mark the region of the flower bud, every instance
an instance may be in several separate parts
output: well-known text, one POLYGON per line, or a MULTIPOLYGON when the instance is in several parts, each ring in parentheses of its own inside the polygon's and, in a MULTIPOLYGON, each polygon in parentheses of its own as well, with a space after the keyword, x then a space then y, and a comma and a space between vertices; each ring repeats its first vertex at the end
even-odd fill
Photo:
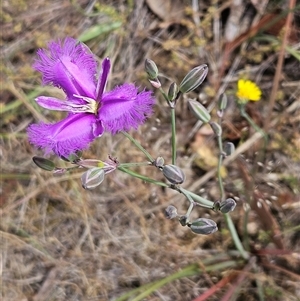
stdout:
POLYGON ((163 166, 162 170, 164 175, 170 183, 175 184, 180 184, 184 182, 185 178, 185 176, 183 172, 180 168, 175 165, 172 165, 171 164, 163 166))
POLYGON ((32 159, 35 164, 42 169, 48 171, 53 171, 55 168, 55 164, 51 161, 47 159, 40 157, 34 156, 32 159))
POLYGON ((206 78, 208 71, 208 66, 205 64, 203 64, 191 70, 184 78, 180 84, 179 89, 182 93, 186 93, 196 89, 204 80, 206 78))
POLYGON ((169 88, 168 93, 168 100, 170 101, 174 101, 176 98, 178 94, 178 85, 176 83, 172 83, 169 88))
POLYGON ((188 223, 188 219, 186 215, 182 215, 181 217, 180 215, 179 221, 182 226, 186 226, 188 223))
POLYGON ((169 205, 165 210, 165 215, 167 219, 172 219, 178 216, 176 207, 175 207, 171 205, 169 205))
POLYGON ((220 203, 220 207, 219 210, 223 213, 228 213, 234 210, 236 206, 236 203, 234 199, 230 198, 229 198, 225 200, 220 203))
POLYGON ((164 159, 162 157, 158 157, 154 160, 153 164, 154 166, 160 169, 162 169, 162 168, 164 164, 164 159))
POLYGON ((197 234, 201 234, 206 235, 211 234, 217 231, 218 229, 217 225, 213 220, 204 218, 200 218, 196 220, 189 224, 188 225, 192 231, 193 232, 197 234))
POLYGON ((161 86, 161 84, 159 80, 157 79, 155 80, 149 80, 149 81, 154 88, 159 89, 161 86))
POLYGON ((226 109, 227 105, 227 95, 223 93, 220 98, 218 103, 219 109, 220 110, 222 111, 226 109))
POLYGON ((211 117, 209 113, 205 107, 201 104, 198 102, 194 100, 189 100, 188 103, 190 109, 196 117, 200 120, 205 123, 207 123, 210 121, 211 117))
POLYGON ((86 189, 92 189, 98 186, 103 182, 105 173, 103 169, 95 167, 95 168, 88 169, 82 176, 81 179, 83 188, 86 189))
POLYGON ((233 154, 235 150, 235 147, 233 143, 231 142, 226 142, 224 145, 224 151, 227 157, 228 156, 229 156, 233 154))
POLYGON ((222 134, 222 130, 221 126, 217 123, 215 122, 211 122, 210 125, 212 129, 216 135, 217 136, 221 136, 222 134))
POLYGON ((148 77, 152 80, 157 78, 158 74, 158 70, 157 66, 154 61, 150 60, 151 59, 146 59, 145 62, 145 70, 148 75, 148 77))

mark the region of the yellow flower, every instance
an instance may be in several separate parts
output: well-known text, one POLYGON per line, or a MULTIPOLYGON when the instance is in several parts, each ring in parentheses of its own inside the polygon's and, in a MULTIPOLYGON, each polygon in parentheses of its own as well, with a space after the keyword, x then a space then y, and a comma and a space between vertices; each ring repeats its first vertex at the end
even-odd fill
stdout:
POLYGON ((253 82, 249 80, 240 79, 238 82, 238 88, 236 94, 240 101, 245 102, 249 101, 249 100, 253 101, 257 101, 260 100, 262 92, 261 91, 259 87, 253 82))

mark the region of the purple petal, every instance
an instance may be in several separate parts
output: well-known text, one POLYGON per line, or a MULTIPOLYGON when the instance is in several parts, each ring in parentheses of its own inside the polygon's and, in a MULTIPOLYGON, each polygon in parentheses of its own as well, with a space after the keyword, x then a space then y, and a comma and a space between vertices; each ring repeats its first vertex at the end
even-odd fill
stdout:
POLYGON ((36 146, 43 149, 46 153, 50 153, 52 151, 59 156, 63 156, 66 157, 73 153, 87 148, 88 146, 94 139, 103 134, 104 130, 101 121, 97 120, 95 114, 73 114, 54 124, 47 124, 43 123, 30 125, 28 131, 29 141, 36 146))
POLYGON ((42 73, 43 77, 43 84, 50 84, 63 89, 69 98, 72 98, 73 94, 81 95, 93 98, 95 97, 95 77, 97 70, 97 64, 95 59, 88 48, 83 44, 72 38, 67 38, 63 41, 49 43, 48 48, 50 49, 40 49, 37 53, 39 57, 34 64, 35 69, 42 73))
POLYGON ((110 69, 110 62, 109 58, 105 58, 102 63, 102 66, 101 73, 99 76, 99 77, 96 90, 96 99, 97 101, 101 101, 102 96, 104 92, 106 86, 108 74, 110 69))
POLYGON ((101 102, 102 106, 99 111, 99 119, 101 119, 106 130, 114 134, 120 131, 127 131, 131 128, 137 129, 138 126, 143 123, 148 116, 152 114, 152 107, 154 104, 154 98, 152 97, 151 92, 144 91, 138 94, 138 89, 132 84, 125 84, 120 86, 109 92, 104 94, 101 102))

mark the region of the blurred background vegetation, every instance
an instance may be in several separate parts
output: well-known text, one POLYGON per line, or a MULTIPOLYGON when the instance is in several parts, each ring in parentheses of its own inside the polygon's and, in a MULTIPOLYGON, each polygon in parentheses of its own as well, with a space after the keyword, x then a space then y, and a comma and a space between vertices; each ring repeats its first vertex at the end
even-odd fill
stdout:
MULTIPOLYGON (((300 9, 295 0, 279 1, 157 0, 49 1, 3 0, 1 15, 1 177, 0 225, 1 273, 0 289, 2 300, 163 300, 268 300, 300 300, 300 191, 300 43, 300 9), (174 220, 165 220, 164 209, 171 204, 177 207, 179 212, 184 212, 188 205, 182 196, 116 172, 108 175, 100 187, 92 191, 86 191, 81 187, 80 172, 60 175, 54 175, 37 168, 32 161, 32 156, 44 154, 27 143, 26 129, 29 124, 42 120, 52 122, 62 117, 61 112, 50 112, 37 106, 34 99, 39 95, 63 96, 57 88, 41 86, 41 76, 32 69, 36 51, 54 39, 62 39, 67 36, 75 37, 87 44, 100 61, 109 55, 113 66, 107 89, 129 81, 152 90, 144 71, 145 58, 153 59, 159 67, 162 86, 167 88, 172 81, 179 83, 190 69, 201 64, 209 64, 208 78, 190 97, 198 100, 206 107, 214 104, 223 92, 227 93, 229 104, 223 123, 224 140, 233 142, 238 150, 224 168, 224 183, 227 196, 235 198, 238 208, 231 214, 240 237, 250 256, 249 261, 243 261, 236 250, 222 214, 200 209, 196 212, 196 216, 212 218, 217 222, 220 231, 208 236, 195 235, 174 220), (256 123, 269 134, 269 142, 265 150, 253 130, 236 109, 234 95, 238 78, 245 78, 255 81, 263 91, 262 101, 247 104, 247 112, 256 123)), ((178 164, 188 177, 183 186, 215 202, 220 197, 215 170, 218 153, 213 133, 207 127, 200 127, 182 98, 177 108, 178 164)), ((156 93, 157 99, 154 115, 132 135, 155 157, 160 156, 170 163, 170 122, 169 109, 160 95, 156 93)), ((140 153, 121 135, 113 136, 105 135, 93 143, 92 148, 84 152, 84 157, 105 160, 110 153, 121 162, 137 162, 142 160, 140 153)), ((150 169, 151 177, 162 180, 161 175, 150 169)), ((66 162, 51 157, 61 167, 66 162)), ((144 167, 138 172, 150 174, 144 167)))

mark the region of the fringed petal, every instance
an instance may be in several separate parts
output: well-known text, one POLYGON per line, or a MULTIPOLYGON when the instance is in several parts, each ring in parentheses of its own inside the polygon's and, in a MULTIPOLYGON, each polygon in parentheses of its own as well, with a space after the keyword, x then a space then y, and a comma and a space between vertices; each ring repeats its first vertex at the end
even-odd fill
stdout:
POLYGON ((138 94, 138 89, 132 84, 124 84, 103 95, 99 112, 99 119, 101 119, 106 130, 114 134, 120 131, 127 131, 132 128, 136 129, 139 125, 143 124, 147 117, 151 115, 153 106, 155 101, 151 93, 144 91, 138 94))
POLYGON ((103 134, 104 130, 101 122, 97 120, 95 115, 91 114, 72 114, 59 122, 54 124, 47 124, 43 123, 37 124, 32 124, 28 129, 28 133, 29 141, 38 148, 42 148, 47 153, 53 152, 59 156, 68 157, 70 154, 86 149, 94 139, 103 134))
POLYGON ((51 42, 48 46, 49 50, 41 49, 37 52, 39 58, 35 61, 34 68, 43 74, 43 83, 52 85, 63 89, 67 95, 68 98, 72 98, 73 94, 75 94, 95 98, 96 87, 95 78, 97 70, 97 63, 93 55, 87 47, 83 44, 74 39, 69 37, 63 41, 55 42, 51 42))

